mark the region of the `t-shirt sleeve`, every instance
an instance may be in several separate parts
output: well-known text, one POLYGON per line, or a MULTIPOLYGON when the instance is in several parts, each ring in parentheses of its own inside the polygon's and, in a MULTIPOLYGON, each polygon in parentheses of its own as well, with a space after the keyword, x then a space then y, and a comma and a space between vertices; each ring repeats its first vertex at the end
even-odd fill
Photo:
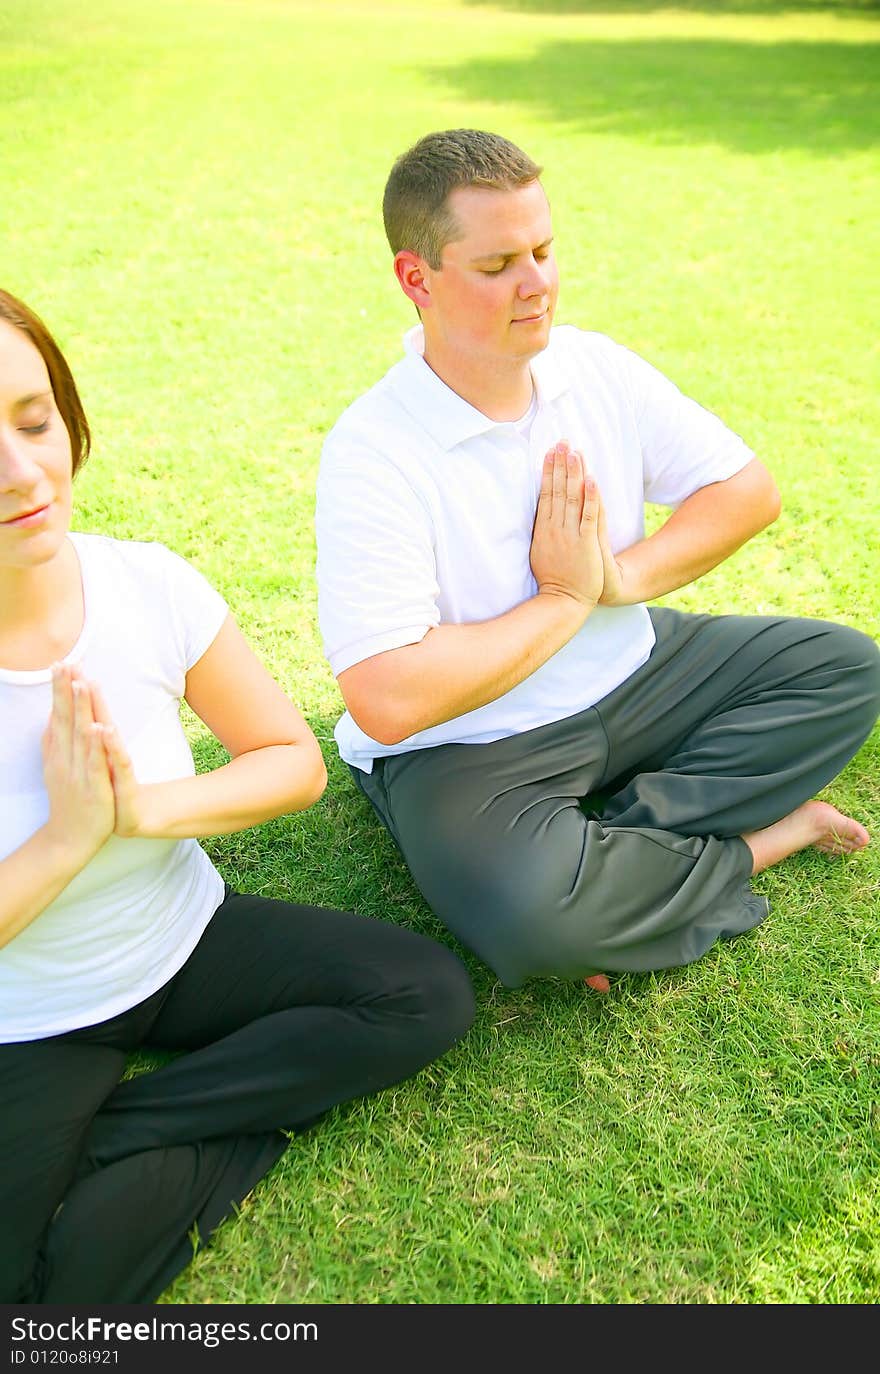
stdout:
POLYGON ((439 594, 430 518, 420 498, 393 463, 369 448, 346 445, 342 451, 325 446, 317 484, 316 518, 318 613, 324 651, 334 675, 374 655, 418 642, 440 621, 439 594))
POLYGON ((230 611, 225 599, 191 563, 162 545, 157 545, 156 550, 163 562, 175 636, 184 672, 188 672, 203 655, 216 637, 230 611))
POLYGON ((755 455, 742 439, 722 422, 718 416, 682 393, 672 381, 637 354, 618 345, 629 387, 643 455, 644 493, 646 501, 674 508, 703 486, 729 478, 742 469, 755 455))

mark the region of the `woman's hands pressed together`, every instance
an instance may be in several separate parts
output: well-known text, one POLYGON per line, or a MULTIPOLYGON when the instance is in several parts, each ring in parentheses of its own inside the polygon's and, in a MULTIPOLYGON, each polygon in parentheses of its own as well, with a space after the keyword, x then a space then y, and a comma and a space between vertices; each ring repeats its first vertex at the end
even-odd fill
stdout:
POLYGON ((48 724, 42 740, 43 772, 49 800, 49 817, 46 828, 47 835, 57 845, 85 863, 98 851, 115 828, 116 806, 106 750, 103 726, 95 717, 90 686, 76 668, 61 664, 52 669, 52 706, 48 724))
POLYGON ((85 678, 77 667, 60 663, 53 668, 51 714, 43 739, 43 769, 50 809, 47 830, 53 841, 87 863, 112 833, 128 837, 139 833, 139 799, 143 791, 136 782, 130 758, 122 743, 99 688, 85 678))

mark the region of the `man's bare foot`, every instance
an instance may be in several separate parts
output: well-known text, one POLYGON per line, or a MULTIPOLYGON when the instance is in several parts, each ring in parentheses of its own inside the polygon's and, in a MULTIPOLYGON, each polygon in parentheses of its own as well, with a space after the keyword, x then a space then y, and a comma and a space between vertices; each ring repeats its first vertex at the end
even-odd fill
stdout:
POLYGON ((829 804, 818 800, 810 800, 786 817, 763 830, 745 833, 742 837, 752 851, 754 862, 753 875, 758 873, 787 857, 811 845, 822 852, 831 855, 849 854, 864 848, 869 842, 869 834, 864 827, 829 804))
POLYGON ((610 983, 607 977, 602 974, 594 974, 584 978, 584 983, 595 991, 603 994, 610 991, 610 983))

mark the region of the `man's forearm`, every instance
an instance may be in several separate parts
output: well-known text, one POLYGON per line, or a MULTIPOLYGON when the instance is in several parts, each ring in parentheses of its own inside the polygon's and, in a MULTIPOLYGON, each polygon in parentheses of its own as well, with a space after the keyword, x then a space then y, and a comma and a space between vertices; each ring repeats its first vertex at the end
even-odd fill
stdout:
POLYGON ((753 460, 742 471, 726 481, 708 485, 690 496, 654 534, 616 555, 621 570, 623 591, 621 598, 603 604, 628 604, 655 599, 694 581, 730 556, 749 539, 777 518, 780 508, 779 494, 771 476, 758 460, 753 460))
POLYGON ((392 744, 498 699, 536 671, 580 629, 593 607, 566 594, 542 591, 503 615, 484 622, 459 625, 441 625, 429 631, 420 643, 383 653, 353 666, 339 675, 339 684, 348 708, 359 727, 382 744, 392 744))

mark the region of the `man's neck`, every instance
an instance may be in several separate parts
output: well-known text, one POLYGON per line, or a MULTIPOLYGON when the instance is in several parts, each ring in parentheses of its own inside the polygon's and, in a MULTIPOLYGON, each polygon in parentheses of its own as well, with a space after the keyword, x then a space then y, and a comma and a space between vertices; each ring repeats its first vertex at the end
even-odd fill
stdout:
POLYGON ((520 419, 530 405, 534 386, 528 358, 486 364, 474 365, 472 359, 440 353, 426 341, 424 360, 449 388, 490 419, 497 422, 514 421, 520 419))

